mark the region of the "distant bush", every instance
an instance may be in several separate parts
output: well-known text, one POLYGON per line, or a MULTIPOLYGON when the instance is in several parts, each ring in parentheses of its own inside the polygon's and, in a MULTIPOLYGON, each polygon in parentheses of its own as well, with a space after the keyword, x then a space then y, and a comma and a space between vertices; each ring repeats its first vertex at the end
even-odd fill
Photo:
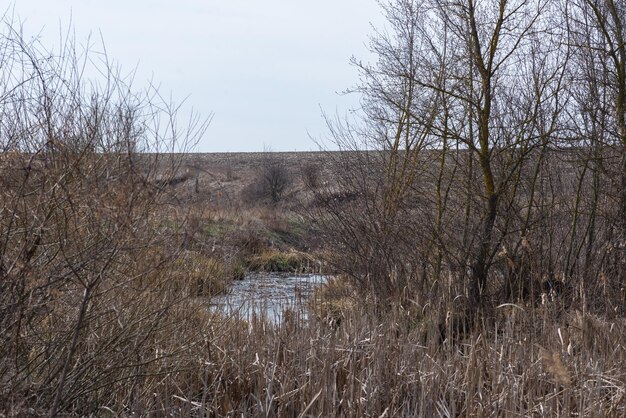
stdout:
POLYGON ((321 168, 319 164, 312 162, 306 162, 301 168, 301 177, 302 181, 306 188, 313 190, 317 189, 321 184, 321 168))
POLYGON ((243 190, 244 200, 252 201, 262 199, 266 199, 275 204, 282 200, 293 182, 292 174, 288 169, 285 163, 271 151, 265 150, 261 163, 257 170, 255 181, 243 190))

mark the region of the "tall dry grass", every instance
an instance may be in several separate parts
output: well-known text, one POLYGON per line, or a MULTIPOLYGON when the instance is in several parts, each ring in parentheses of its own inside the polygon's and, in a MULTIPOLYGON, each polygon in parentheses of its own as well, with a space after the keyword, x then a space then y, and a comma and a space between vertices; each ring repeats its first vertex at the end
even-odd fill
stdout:
POLYGON ((576 311, 564 314, 557 320, 550 312, 551 306, 544 306, 532 312, 521 306, 502 306, 491 320, 483 322, 465 336, 442 341, 440 327, 421 311, 396 309, 383 313, 376 308, 360 303, 344 309, 341 323, 320 318, 307 321, 292 313, 281 325, 273 326, 259 318, 248 324, 218 321, 222 326, 207 327, 206 345, 197 353, 197 368, 188 374, 173 375, 169 391, 162 394, 162 412, 191 416, 582 416, 623 416, 626 412, 626 371, 623 366, 625 357, 626 323, 622 320, 608 321, 576 311))
MULTIPOLYGON (((483 321, 465 335, 442 334, 441 323, 432 318, 451 317, 442 308, 410 309, 392 308, 383 312, 376 306, 353 300, 340 304, 341 320, 337 322, 337 313, 313 307, 308 320, 296 312, 286 315, 282 324, 274 325, 259 317, 247 322, 224 318, 208 309, 205 300, 195 298, 172 306, 160 328, 138 346, 136 360, 111 357, 107 367, 112 370, 128 368, 128 375, 119 380, 106 380, 102 365, 94 364, 95 378, 64 403, 63 413, 71 415, 124 416, 388 416, 623 416, 626 412, 626 373, 624 369, 626 326, 625 320, 607 320, 578 311, 566 312, 557 317, 551 304, 533 310, 528 307, 508 305, 498 308, 491 319, 483 321)), ((45 412, 43 403, 39 409, 29 409, 29 399, 4 410, 7 415, 37 414, 45 412)), ((137 301, 137 305, 158 302, 146 297, 137 301)), ((98 344, 84 354, 96 355, 98 344)))

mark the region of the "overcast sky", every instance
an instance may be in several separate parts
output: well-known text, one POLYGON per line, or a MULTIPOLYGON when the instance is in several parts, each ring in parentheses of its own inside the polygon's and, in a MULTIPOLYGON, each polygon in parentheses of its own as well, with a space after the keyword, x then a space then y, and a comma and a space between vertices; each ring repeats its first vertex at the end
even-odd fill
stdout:
POLYGON ((162 93, 180 101, 188 96, 186 104, 206 116, 215 113, 212 122, 197 150, 205 152, 218 151, 261 151, 265 145, 275 150, 309 150, 318 148, 307 135, 322 139, 326 132, 321 112, 342 114, 358 106, 358 97, 338 94, 357 83, 358 73, 348 62, 352 55, 367 61, 371 60, 366 47, 372 24, 378 25, 381 19, 377 0, 320 0, 314 1, 271 0, 14 0, 14 14, 24 25, 25 36, 41 33, 44 44, 51 45, 58 39, 59 27, 67 28, 72 22, 79 42, 91 34, 98 36, 102 33, 108 54, 129 71, 137 67, 136 85, 151 79, 160 84, 162 93))

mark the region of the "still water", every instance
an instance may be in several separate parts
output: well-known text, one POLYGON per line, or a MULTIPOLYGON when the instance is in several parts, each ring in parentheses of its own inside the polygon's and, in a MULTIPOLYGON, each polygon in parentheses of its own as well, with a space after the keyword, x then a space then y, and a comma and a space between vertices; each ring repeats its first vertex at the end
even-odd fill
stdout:
POLYGON ((292 275, 268 274, 266 275, 250 275, 239 281, 235 281, 226 294, 214 297, 211 301, 212 309, 223 312, 227 315, 244 320, 249 320, 255 316, 260 317, 264 316, 272 323, 278 324, 282 321, 284 310, 290 310, 296 312, 302 318, 306 318, 307 312, 306 302, 313 293, 315 288, 327 281, 327 277, 320 275, 292 275))

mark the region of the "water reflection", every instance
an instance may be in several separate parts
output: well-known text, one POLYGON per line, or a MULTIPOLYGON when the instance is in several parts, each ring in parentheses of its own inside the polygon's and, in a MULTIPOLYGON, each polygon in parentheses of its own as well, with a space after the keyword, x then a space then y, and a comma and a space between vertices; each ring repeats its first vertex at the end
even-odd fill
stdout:
POLYGON ((254 316, 264 316, 272 323, 278 324, 282 321, 284 311, 290 310, 298 313, 301 318, 306 318, 306 301, 312 294, 317 286, 326 282, 328 277, 320 275, 290 275, 271 274, 267 275, 252 275, 233 283, 228 293, 212 298, 211 303, 212 309, 222 312, 230 316, 249 321, 254 316))

